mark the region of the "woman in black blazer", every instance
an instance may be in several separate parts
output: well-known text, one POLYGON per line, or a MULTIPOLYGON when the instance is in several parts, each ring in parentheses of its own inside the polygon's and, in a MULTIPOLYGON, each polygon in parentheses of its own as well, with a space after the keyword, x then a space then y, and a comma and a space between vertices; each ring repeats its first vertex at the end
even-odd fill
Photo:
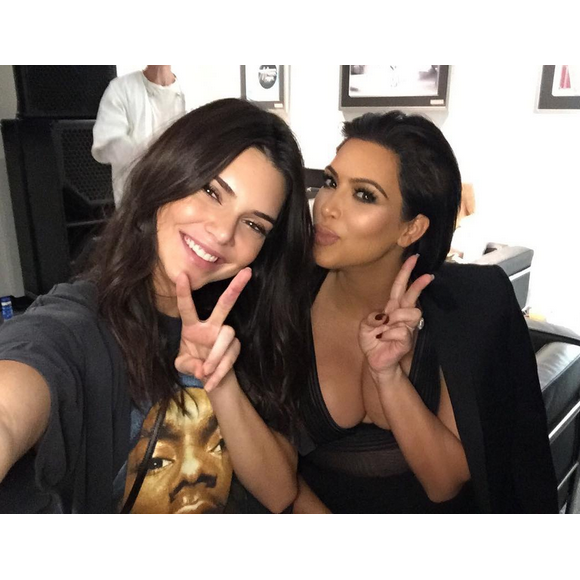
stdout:
POLYGON ((461 177, 453 151, 439 129, 425 118, 396 111, 384 114, 367 114, 344 124, 344 140, 326 171, 324 184, 317 195, 314 207, 316 272, 312 294, 309 378, 301 403, 303 435, 300 447, 300 492, 294 506, 295 513, 328 512, 367 513, 394 512, 557 512, 556 483, 547 436, 546 419, 531 342, 509 280, 499 267, 446 263, 461 196, 461 177))

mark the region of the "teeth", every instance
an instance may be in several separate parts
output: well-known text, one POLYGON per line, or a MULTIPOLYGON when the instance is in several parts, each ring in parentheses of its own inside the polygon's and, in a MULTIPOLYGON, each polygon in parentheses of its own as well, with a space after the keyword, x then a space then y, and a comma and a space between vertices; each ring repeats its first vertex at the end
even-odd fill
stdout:
POLYGON ((185 241, 188 247, 201 258, 209 262, 213 262, 217 261, 217 257, 207 253, 199 246, 192 241, 188 236, 184 236, 185 241))

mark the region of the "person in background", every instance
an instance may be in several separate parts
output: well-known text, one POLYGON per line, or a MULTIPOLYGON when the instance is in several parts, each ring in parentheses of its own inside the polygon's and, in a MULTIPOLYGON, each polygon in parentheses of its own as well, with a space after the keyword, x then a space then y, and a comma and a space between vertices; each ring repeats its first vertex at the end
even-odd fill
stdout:
POLYGON ((305 311, 308 307, 306 280, 311 261, 312 227, 306 198, 301 152, 289 128, 279 117, 240 99, 223 99, 196 109, 173 123, 137 162, 128 179, 126 196, 99 239, 87 271, 71 283, 58 285, 21 315, 1 325, 0 334, 0 511, 51 511, 100 513, 142 511, 190 511, 271 512, 287 510, 297 494, 295 438, 296 390, 305 382, 298 362, 304 355, 305 311), (193 442, 207 452, 205 469, 195 471, 201 454, 194 454, 193 442))
POLYGON ((294 513, 390 513, 557 512, 557 487, 547 434, 546 414, 529 334, 509 280, 500 267, 446 262, 461 200, 461 178, 455 155, 441 131, 428 119, 395 111, 383 114, 366 114, 344 125, 343 138, 314 202, 316 274, 312 278, 311 332, 304 338, 311 352, 303 365, 309 369, 307 388, 299 406, 304 426, 300 445, 299 494, 294 505, 294 513))
POLYGON ((153 140, 158 136, 173 122, 189 110, 186 97, 181 86, 170 65, 147 65, 143 71, 137 71, 112 79, 102 97, 93 131, 92 155, 98 162, 111 165, 115 206, 118 207, 122 198, 126 179, 132 164, 153 140))

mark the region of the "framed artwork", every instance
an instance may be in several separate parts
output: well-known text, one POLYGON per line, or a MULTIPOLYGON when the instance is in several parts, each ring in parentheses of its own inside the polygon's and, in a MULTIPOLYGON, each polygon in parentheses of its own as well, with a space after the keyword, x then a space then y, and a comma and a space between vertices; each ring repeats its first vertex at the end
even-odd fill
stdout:
POLYGON ((580 109, 580 65, 544 65, 542 69, 539 98, 538 103, 538 109, 580 109))
POLYGON ((284 65, 241 65, 241 97, 253 102, 262 107, 270 109, 275 108, 284 108, 284 100, 285 70, 284 65))
POLYGON ((449 65, 341 65, 341 83, 340 100, 341 108, 362 107, 398 107, 443 108, 447 107, 447 98, 449 74, 449 65))

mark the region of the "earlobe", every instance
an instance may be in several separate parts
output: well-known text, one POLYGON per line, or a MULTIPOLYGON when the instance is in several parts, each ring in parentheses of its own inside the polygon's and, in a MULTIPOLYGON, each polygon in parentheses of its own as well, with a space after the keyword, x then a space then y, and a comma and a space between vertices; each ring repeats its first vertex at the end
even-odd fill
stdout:
POLYGON ((418 214, 417 216, 407 223, 403 232, 397 241, 398 245, 403 248, 407 248, 421 238, 429 228, 430 222, 429 218, 428 218, 422 214, 418 214))

